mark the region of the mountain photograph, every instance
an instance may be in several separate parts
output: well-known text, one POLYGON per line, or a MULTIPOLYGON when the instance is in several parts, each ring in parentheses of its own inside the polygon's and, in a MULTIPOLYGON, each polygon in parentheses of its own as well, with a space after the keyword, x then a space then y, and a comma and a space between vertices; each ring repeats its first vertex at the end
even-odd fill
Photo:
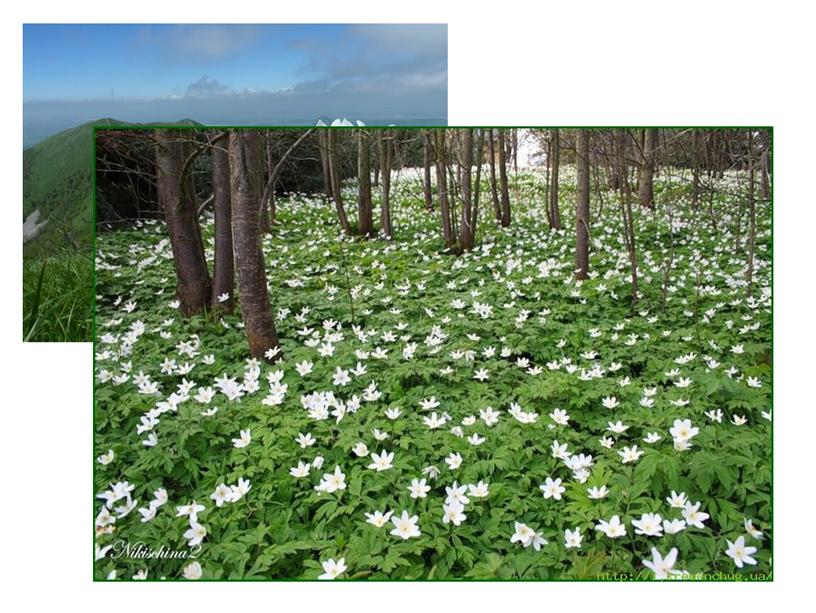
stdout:
POLYGON ((306 126, 346 119, 367 125, 442 126, 447 124, 447 27, 443 24, 25 24, 23 28, 23 339, 27 341, 91 341, 94 305, 94 244, 93 129, 139 125, 306 126))

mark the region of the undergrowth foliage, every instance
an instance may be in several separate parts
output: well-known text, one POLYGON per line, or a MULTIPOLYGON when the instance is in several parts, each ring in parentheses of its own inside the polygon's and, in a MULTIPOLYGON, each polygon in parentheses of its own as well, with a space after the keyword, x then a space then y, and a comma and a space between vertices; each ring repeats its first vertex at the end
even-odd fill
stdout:
MULTIPOLYGON (((250 361, 239 315, 183 320, 176 309, 172 256, 163 224, 150 223, 98 237, 97 274, 94 513, 98 577, 241 579, 299 578, 482 579, 666 578, 771 573, 771 204, 759 203, 753 299, 746 295, 744 237, 734 236, 738 211, 747 228, 742 183, 728 172, 718 186, 713 220, 705 210, 691 210, 688 183, 664 170, 656 179, 656 209, 634 211, 641 296, 632 308, 629 263, 616 195, 593 193, 589 280, 574 282, 574 170, 562 167, 562 231, 548 231, 540 172, 511 173, 514 225, 502 230, 493 221, 489 201, 481 207, 478 248, 459 257, 442 252, 437 214, 425 213, 418 174, 404 170, 393 185, 394 240, 358 241, 341 236, 330 204, 317 197, 294 195, 278 200, 278 222, 264 241, 269 287, 284 359, 273 366, 250 361), (181 552, 180 557, 127 555, 122 544, 181 552)), ((205 219, 203 230, 212 258, 212 222, 205 219)))
POLYGON ((93 262, 88 254, 67 250, 63 250, 48 257, 25 262, 23 273, 23 337, 24 341, 69 342, 86 341, 92 338, 93 318, 93 262))

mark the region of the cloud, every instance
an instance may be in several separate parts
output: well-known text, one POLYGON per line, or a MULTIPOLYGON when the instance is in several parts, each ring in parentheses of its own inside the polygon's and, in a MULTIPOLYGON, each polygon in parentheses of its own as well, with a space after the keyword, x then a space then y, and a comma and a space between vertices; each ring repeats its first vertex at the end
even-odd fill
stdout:
POLYGON ((210 79, 204 74, 200 79, 188 85, 186 89, 186 97, 193 97, 220 96, 236 93, 230 87, 222 84, 214 79, 210 79))
POLYGON ((381 82, 390 80, 395 83, 408 81, 428 83, 439 83, 439 74, 443 75, 442 87, 447 77, 447 26, 443 24, 362 24, 347 26, 336 41, 315 36, 298 39, 293 45, 308 58, 299 71, 311 81, 337 83, 374 79, 381 82))
POLYGON ((232 24, 218 25, 176 25, 171 28, 159 30, 149 26, 140 31, 138 45, 159 49, 165 60, 171 63, 180 63, 224 60, 239 54, 254 44, 260 38, 261 30, 257 25, 232 24))

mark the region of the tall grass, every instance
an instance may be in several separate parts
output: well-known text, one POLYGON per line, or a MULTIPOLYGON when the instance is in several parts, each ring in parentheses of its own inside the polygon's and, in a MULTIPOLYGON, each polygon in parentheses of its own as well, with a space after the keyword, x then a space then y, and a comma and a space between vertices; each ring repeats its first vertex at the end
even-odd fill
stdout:
POLYGON ((94 290, 93 285, 93 261, 88 255, 70 251, 62 251, 46 258, 24 261, 23 340, 49 342, 92 342, 94 290))

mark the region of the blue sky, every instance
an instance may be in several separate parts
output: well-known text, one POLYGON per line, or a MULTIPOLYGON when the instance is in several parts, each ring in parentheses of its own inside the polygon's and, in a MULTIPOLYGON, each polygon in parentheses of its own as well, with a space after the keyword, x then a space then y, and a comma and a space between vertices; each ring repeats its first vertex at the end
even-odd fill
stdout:
POLYGON ((434 119, 444 122, 447 115, 447 30, 445 25, 373 24, 242 25, 58 24, 28 24, 24 26, 24 119, 29 128, 83 122, 107 115, 125 121, 170 121, 187 117, 209 123, 310 123, 315 110, 326 116, 346 115, 405 123, 413 118, 434 119))

